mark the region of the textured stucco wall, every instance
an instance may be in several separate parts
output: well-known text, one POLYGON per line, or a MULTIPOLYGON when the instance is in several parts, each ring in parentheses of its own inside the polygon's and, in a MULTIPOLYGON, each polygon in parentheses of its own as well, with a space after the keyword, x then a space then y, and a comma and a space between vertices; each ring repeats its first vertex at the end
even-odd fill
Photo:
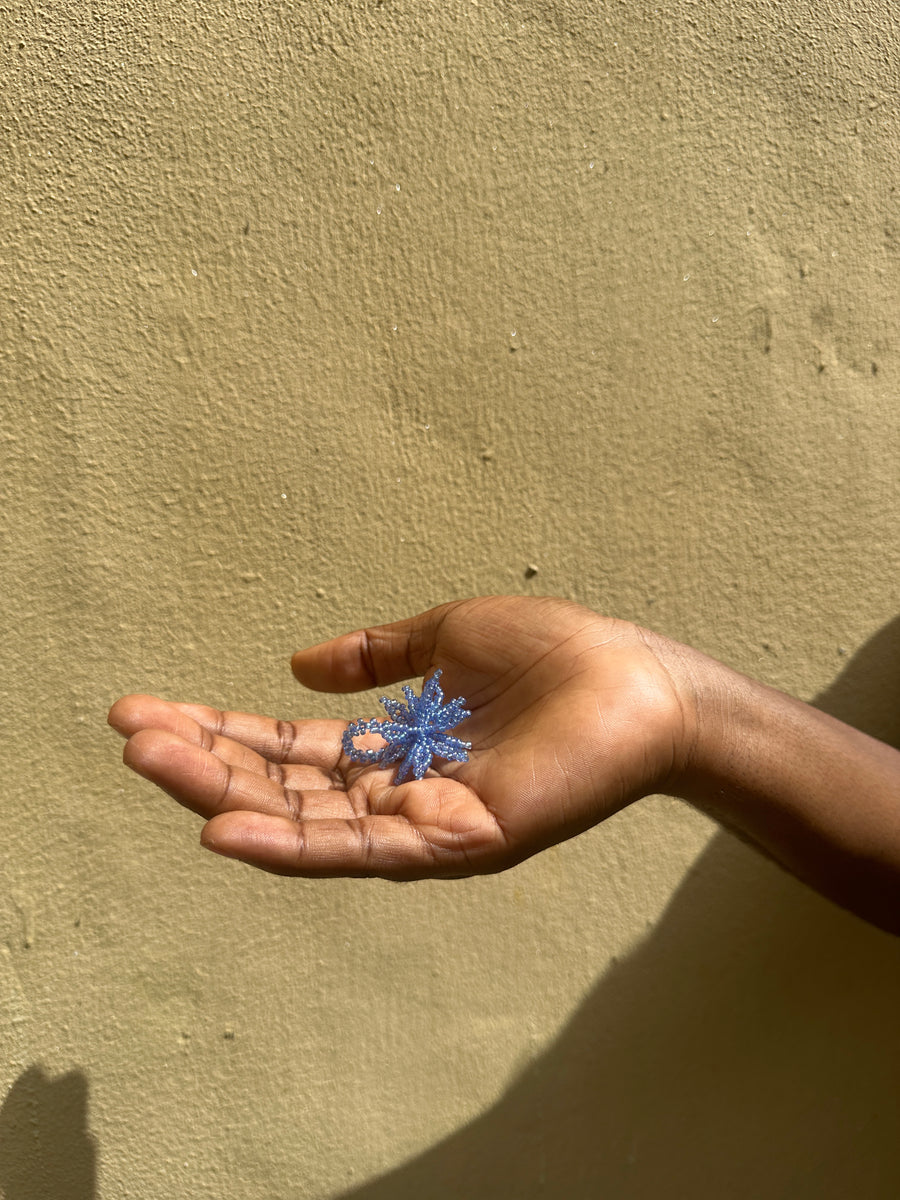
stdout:
POLYGON ((683 806, 659 797, 503 876, 442 885, 272 879, 200 852, 196 820, 123 771, 103 715, 117 694, 138 690, 287 715, 363 713, 367 701, 301 694, 286 667, 291 649, 335 632, 481 591, 553 592, 650 625, 887 736, 897 736, 897 498, 900 281, 900 25, 891 2, 632 3, 367 0, 302 4, 110 2, 0 3, 2 506, 4 521, 0 884, 0 1194, 7 1200, 431 1198, 510 1197, 896 1198, 900 971, 895 943, 819 900, 683 806))

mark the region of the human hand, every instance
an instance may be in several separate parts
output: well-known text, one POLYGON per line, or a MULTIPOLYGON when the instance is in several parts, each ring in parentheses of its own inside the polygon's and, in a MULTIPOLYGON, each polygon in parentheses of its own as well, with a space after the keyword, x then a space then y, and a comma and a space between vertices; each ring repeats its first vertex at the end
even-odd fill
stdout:
POLYGON ((313 690, 351 692, 422 676, 440 667, 446 697, 463 696, 472 715, 455 732, 473 745, 467 763, 440 763, 422 779, 394 784, 395 767, 360 766, 344 756, 340 740, 347 722, 331 720, 285 721, 138 696, 123 697, 110 710, 109 723, 127 738, 124 762, 207 820, 200 840, 209 849, 279 874, 310 876, 380 876, 397 880, 462 876, 501 870, 594 824, 642 796, 661 790, 684 771, 694 723, 690 699, 666 664, 665 641, 631 625, 560 600, 500 596, 450 603, 405 621, 350 633, 296 654, 291 665, 297 678, 313 690))

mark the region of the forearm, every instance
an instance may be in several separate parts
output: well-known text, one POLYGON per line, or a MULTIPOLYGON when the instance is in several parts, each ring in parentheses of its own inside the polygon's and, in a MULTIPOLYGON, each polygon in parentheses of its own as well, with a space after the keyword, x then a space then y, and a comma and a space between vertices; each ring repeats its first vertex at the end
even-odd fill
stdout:
POLYGON ((690 753, 677 788, 677 793, 757 846, 798 877, 829 898, 888 931, 900 935, 900 752, 795 699, 762 685, 688 650, 680 657, 696 701, 690 753))

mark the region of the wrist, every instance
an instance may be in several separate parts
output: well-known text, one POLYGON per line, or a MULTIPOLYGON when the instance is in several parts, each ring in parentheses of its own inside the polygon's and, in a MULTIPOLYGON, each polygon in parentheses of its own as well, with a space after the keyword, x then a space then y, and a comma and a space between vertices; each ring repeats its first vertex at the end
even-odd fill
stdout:
POLYGON ((666 781, 665 791, 709 811, 710 803, 735 759, 742 712, 749 714, 754 706, 750 693, 761 686, 697 650, 650 631, 642 630, 642 636, 668 676, 677 702, 677 709, 672 722, 672 769, 666 781))
POLYGON ((680 700, 683 734, 676 766, 663 790, 685 800, 738 834, 820 893, 890 932, 900 934, 900 753, 795 698, 753 680, 693 650, 661 639, 655 652, 671 678, 680 700))

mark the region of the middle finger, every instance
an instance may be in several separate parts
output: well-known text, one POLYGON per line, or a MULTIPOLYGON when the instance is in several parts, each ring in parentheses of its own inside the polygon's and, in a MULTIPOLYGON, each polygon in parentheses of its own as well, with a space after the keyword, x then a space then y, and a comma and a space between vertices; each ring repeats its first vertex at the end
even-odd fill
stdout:
POLYGON ((135 733, 126 744, 123 761, 139 774, 155 783, 180 803, 207 819, 221 812, 241 810, 306 819, 358 816, 346 792, 337 789, 330 780, 323 785, 321 768, 267 764, 268 771, 260 771, 230 762, 219 754, 164 730, 146 729, 135 733))

